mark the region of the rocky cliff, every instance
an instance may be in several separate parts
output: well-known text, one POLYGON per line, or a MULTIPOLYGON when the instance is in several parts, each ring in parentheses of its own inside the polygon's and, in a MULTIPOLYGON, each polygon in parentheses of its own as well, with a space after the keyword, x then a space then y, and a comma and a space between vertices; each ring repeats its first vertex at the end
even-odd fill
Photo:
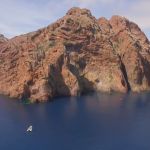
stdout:
POLYGON ((149 91, 150 89, 150 43, 144 34, 136 24, 123 17, 118 16, 114 16, 109 20, 104 18, 96 19, 88 9, 72 8, 67 13, 65 16, 47 27, 34 32, 19 36, 8 40, 2 36, 0 36, 0 93, 12 97, 23 99, 29 99, 33 102, 38 101, 45 101, 50 100, 54 97, 59 96, 74 96, 93 91, 109 92, 113 91, 122 92, 134 91, 132 92, 149 91))

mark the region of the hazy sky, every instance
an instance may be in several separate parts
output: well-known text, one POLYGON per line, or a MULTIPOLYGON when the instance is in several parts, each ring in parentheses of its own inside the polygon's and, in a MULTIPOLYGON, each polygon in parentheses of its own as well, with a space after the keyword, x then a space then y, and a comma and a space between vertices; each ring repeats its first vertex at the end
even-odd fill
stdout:
POLYGON ((86 8, 90 9, 93 15, 97 18, 103 16, 109 19, 112 15, 119 15, 124 16, 133 21, 136 22, 147 35, 150 40, 150 0, 0 0, 0 33, 4 34, 7 37, 12 37, 21 34, 36 30, 39 28, 46 26, 51 23, 55 21, 59 18, 65 15, 65 14, 70 8, 75 6, 77 7, 86 8))

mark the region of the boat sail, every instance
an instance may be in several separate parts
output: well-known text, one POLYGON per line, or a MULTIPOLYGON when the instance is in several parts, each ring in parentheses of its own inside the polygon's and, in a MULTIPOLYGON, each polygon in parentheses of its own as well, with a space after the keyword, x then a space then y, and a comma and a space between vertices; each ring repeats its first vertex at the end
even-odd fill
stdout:
POLYGON ((27 129, 27 132, 32 132, 32 128, 33 128, 31 124, 27 129))

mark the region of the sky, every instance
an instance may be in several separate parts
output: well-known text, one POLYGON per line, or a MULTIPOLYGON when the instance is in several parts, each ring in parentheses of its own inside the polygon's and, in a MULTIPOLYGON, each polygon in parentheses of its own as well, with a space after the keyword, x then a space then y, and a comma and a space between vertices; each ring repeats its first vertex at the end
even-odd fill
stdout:
POLYGON ((90 9, 92 13, 96 18, 105 17, 108 19, 110 19, 112 15, 118 15, 123 16, 134 22, 138 24, 139 26, 145 33, 148 37, 150 40, 150 0, 0 0, 0 34, 4 34, 6 37, 11 38, 15 36, 33 31, 46 26, 54 22, 65 15, 68 10, 72 7, 77 7, 90 9))

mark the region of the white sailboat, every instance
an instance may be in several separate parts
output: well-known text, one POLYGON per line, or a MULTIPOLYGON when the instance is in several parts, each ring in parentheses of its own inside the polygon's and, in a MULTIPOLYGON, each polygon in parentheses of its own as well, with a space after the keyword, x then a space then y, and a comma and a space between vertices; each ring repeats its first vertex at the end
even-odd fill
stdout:
POLYGON ((27 132, 32 132, 32 128, 33 128, 31 124, 27 129, 27 132))

